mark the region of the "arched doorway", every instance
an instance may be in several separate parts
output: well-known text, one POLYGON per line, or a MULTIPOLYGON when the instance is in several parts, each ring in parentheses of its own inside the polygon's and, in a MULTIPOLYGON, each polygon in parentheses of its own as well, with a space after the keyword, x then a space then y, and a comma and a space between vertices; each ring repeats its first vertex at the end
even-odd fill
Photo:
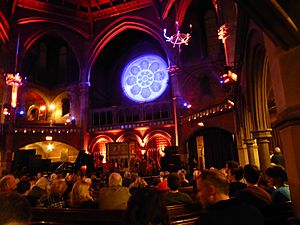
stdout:
POLYGON ((207 129, 200 130, 191 137, 190 138, 187 143, 188 147, 189 157, 189 163, 191 167, 199 167, 208 168, 212 167, 219 168, 223 168, 228 160, 233 160, 238 161, 238 155, 236 145, 236 141, 233 134, 229 132, 219 128, 205 128, 207 129))

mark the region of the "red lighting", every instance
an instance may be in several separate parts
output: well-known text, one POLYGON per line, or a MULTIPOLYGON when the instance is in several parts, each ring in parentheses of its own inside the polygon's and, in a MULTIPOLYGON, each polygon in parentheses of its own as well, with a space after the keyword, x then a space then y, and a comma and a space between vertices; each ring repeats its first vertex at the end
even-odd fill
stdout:
POLYGON ((40 107, 40 111, 45 111, 46 109, 46 105, 41 105, 40 107))

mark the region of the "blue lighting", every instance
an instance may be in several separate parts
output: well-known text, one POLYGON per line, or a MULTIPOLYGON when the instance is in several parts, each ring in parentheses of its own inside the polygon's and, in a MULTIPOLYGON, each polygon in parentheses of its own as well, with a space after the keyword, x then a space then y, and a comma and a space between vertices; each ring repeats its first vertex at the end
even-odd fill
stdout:
POLYGON ((166 63, 160 56, 154 55, 143 55, 134 59, 130 62, 126 66, 123 71, 121 79, 122 88, 127 97, 136 102, 149 102, 154 100, 161 96, 166 89, 168 84, 169 77, 168 72, 168 68, 166 63))
POLYGON ((25 112, 22 110, 20 110, 19 113, 19 115, 24 115, 25 112))

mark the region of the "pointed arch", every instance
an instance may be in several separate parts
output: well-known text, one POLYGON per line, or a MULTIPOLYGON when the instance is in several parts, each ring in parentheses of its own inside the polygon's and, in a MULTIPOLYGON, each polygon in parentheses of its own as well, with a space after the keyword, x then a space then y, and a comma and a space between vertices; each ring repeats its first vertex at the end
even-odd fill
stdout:
POLYGON ((105 28, 99 34, 94 40, 93 44, 91 46, 91 51, 90 57, 87 64, 88 68, 85 80, 88 81, 90 80, 90 74, 93 66, 98 56, 107 44, 114 38, 121 33, 126 30, 136 30, 144 32, 148 34, 158 41, 165 53, 168 59, 170 58, 168 50, 167 52, 168 47, 164 39, 162 34, 163 28, 159 26, 151 21, 141 17, 133 16, 125 16, 115 21, 105 28))

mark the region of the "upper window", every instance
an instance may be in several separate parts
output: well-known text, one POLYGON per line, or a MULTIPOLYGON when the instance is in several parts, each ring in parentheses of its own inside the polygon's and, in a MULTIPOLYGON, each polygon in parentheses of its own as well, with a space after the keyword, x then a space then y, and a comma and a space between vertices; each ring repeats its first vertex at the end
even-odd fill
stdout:
POLYGON ((137 58, 136 58, 129 62, 123 71, 122 76, 121 82, 123 90, 127 97, 134 101, 139 102, 149 102, 155 100, 163 94, 167 87, 169 78, 168 73, 167 65, 165 61, 160 57, 156 55, 143 55, 137 58))

